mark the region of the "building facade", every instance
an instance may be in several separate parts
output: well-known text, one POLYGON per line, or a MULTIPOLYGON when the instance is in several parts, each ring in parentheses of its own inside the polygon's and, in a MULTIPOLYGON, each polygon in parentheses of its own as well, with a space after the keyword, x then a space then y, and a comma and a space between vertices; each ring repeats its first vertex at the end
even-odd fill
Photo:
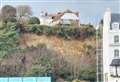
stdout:
POLYGON ((103 82, 120 82, 120 14, 116 13, 111 13, 111 11, 109 10, 107 10, 104 15, 103 20, 103 60, 102 58, 103 62, 103 82))

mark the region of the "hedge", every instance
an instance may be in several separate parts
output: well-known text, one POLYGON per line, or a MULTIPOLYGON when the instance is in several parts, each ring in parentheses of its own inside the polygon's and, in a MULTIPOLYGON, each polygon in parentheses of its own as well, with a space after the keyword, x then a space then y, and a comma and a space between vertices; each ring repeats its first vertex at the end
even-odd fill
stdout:
POLYGON ((95 35, 95 29, 92 27, 81 28, 67 27, 55 26, 53 27, 49 26, 45 26, 36 24, 34 25, 29 25, 26 27, 24 27, 25 32, 37 33, 35 34, 39 35, 43 35, 42 34, 49 36, 50 36, 54 35, 58 37, 62 37, 66 39, 83 39, 88 38, 94 35, 95 35))

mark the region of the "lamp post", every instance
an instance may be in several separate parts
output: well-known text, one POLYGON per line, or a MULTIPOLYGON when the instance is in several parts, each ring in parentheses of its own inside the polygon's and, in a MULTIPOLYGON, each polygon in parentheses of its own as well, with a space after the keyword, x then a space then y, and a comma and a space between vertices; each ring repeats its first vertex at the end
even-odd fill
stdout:
POLYGON ((118 77, 118 73, 117 66, 115 66, 116 77, 118 77))
POLYGON ((99 24, 98 24, 95 29, 96 29, 96 63, 97 67, 96 65, 97 69, 96 67, 97 74, 96 72, 97 78, 97 82, 99 82, 99 52, 98 54, 99 50, 98 48, 99 42, 98 43, 99 38, 98 40, 98 34, 99 24))

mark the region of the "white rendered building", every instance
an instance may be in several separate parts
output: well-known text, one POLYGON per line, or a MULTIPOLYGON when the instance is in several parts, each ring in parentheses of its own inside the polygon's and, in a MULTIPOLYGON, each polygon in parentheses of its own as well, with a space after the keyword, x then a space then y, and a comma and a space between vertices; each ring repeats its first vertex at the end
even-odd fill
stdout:
POLYGON ((107 10, 104 15, 103 22, 103 82, 120 82, 120 12, 119 14, 117 13, 111 13, 111 11, 109 10, 107 10))
POLYGON ((41 12, 40 16, 39 20, 40 18, 40 25, 54 26, 59 24, 64 25, 72 25, 76 27, 79 27, 80 26, 79 17, 79 12, 73 12, 69 10, 67 10, 63 12, 53 13, 52 14, 42 11, 44 12, 41 12))
POLYGON ((40 25, 44 25, 51 26, 52 21, 53 21, 51 17, 49 17, 47 12, 41 12, 40 17, 40 25))

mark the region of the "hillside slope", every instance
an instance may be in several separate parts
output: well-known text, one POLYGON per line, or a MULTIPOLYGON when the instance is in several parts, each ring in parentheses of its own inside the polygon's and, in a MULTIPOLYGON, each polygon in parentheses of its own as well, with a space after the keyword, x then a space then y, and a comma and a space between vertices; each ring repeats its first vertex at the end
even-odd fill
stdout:
POLYGON ((50 36, 44 36, 46 35, 39 36, 35 34, 27 33, 23 33, 25 34, 21 34, 20 40, 20 44, 22 48, 25 48, 27 46, 37 46, 39 44, 46 44, 48 48, 52 49, 61 54, 72 55, 81 55, 85 50, 85 44, 88 45, 86 44, 93 46, 91 47, 95 47, 95 42, 96 44, 95 39, 95 37, 89 38, 84 41, 76 40, 66 40, 62 38, 54 37, 56 36, 52 36, 48 37, 50 36))
POLYGON ((0 61, 0 67, 4 68, 6 69, 0 70, 2 76, 43 76, 47 76, 44 74, 48 74, 52 72, 52 74, 53 78, 58 79, 58 78, 69 79, 81 78, 88 79, 95 79, 96 56, 95 55, 96 43, 95 36, 88 38, 84 40, 78 40, 74 39, 70 40, 54 36, 37 35, 32 33, 22 33, 20 34, 19 43, 20 47, 24 50, 22 51, 18 51, 15 53, 7 57, 0 61), (37 46, 41 44, 43 44, 47 47, 37 47, 37 46), (84 77, 84 73, 86 75, 87 73, 88 77, 84 77), (31 47, 35 47, 36 48, 33 48, 31 47))

